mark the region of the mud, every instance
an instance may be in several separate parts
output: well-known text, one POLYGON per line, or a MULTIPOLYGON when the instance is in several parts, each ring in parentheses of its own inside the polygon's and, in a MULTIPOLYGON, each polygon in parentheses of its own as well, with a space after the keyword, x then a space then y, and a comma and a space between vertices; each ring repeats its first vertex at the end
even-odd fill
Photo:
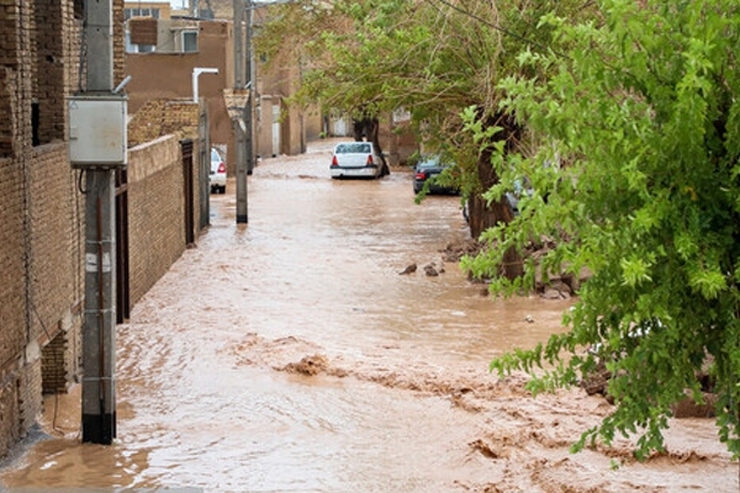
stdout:
POLYGON ((468 235, 457 197, 433 197, 414 205, 410 170, 393 169, 391 176, 378 181, 331 181, 328 174, 330 140, 311 146, 307 155, 263 160, 249 178, 249 225, 236 225, 234 193, 212 197, 211 227, 134 308, 130 322, 117 328, 118 437, 111 447, 80 444, 80 386, 66 395, 47 398, 40 428, 6 459, 0 472, 0 486, 7 489, 132 491, 185 488, 211 492, 281 491, 474 492, 738 492, 737 466, 719 440, 712 418, 673 419, 666 433, 666 452, 641 463, 632 458, 633 439, 618 437, 611 449, 601 445, 572 455, 568 447, 613 409, 602 397, 577 388, 531 397, 522 374, 501 380, 487 370, 491 358, 515 347, 528 347, 562 329, 559 320, 574 300, 540 298, 491 299, 484 284, 470 282, 455 264, 461 255, 477 248, 468 235), (438 275, 426 275, 430 265, 438 275))

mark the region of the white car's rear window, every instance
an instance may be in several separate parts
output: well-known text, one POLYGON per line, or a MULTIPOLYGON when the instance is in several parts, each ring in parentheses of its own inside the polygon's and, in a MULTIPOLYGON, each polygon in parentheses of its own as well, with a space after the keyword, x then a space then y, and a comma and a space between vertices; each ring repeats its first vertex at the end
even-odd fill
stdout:
POLYGON ((362 142, 358 142, 354 143, 338 144, 334 152, 338 154, 355 153, 371 153, 371 144, 362 142))

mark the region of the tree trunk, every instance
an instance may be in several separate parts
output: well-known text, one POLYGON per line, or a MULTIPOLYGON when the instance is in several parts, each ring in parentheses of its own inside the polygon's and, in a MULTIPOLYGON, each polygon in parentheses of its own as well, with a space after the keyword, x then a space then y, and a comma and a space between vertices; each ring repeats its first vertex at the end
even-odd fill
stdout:
POLYGON ((383 176, 388 175, 390 171, 381 147, 379 140, 379 122, 378 118, 372 118, 366 117, 359 120, 353 120, 353 132, 355 141, 362 141, 364 140, 372 142, 381 159, 383 168, 383 176))
MULTIPOLYGON (((507 224, 513 220, 513 212, 508 202, 504 197, 499 201, 488 206, 481 194, 500 181, 491 163, 491 150, 484 150, 478 158, 477 167, 478 179, 481 186, 481 192, 470 197, 468 203, 469 226, 472 237, 476 239, 486 230, 502 222, 507 224)), ((502 127, 503 131, 496 135, 496 139, 506 139, 506 150, 513 150, 518 143, 521 131, 513 116, 505 114, 497 114, 487 118, 486 125, 491 126, 496 125, 502 127)), ((513 248, 504 254, 501 274, 510 279, 514 279, 523 275, 523 262, 521 257, 513 248)))

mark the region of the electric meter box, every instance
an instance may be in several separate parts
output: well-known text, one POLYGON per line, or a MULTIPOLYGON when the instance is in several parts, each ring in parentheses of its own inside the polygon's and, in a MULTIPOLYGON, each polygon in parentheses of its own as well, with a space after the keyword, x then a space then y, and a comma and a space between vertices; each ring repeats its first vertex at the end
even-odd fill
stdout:
POLYGON ((68 109, 69 155, 71 166, 78 169, 101 168, 124 168, 127 164, 127 96, 112 94, 102 95, 73 96, 68 98, 68 109))

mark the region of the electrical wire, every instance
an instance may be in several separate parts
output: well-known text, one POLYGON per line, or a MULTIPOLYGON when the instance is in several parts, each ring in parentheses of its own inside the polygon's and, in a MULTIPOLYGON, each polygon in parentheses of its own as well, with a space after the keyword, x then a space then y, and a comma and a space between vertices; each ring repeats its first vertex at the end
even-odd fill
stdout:
POLYGON ((85 195, 90 191, 82 189, 82 178, 84 174, 84 170, 80 170, 78 176, 77 188, 81 194, 85 195))
POLYGON ((83 79, 86 67, 85 62, 87 58, 87 39, 86 35, 87 21, 83 20, 81 29, 80 40, 78 75, 78 92, 84 92, 83 79))

